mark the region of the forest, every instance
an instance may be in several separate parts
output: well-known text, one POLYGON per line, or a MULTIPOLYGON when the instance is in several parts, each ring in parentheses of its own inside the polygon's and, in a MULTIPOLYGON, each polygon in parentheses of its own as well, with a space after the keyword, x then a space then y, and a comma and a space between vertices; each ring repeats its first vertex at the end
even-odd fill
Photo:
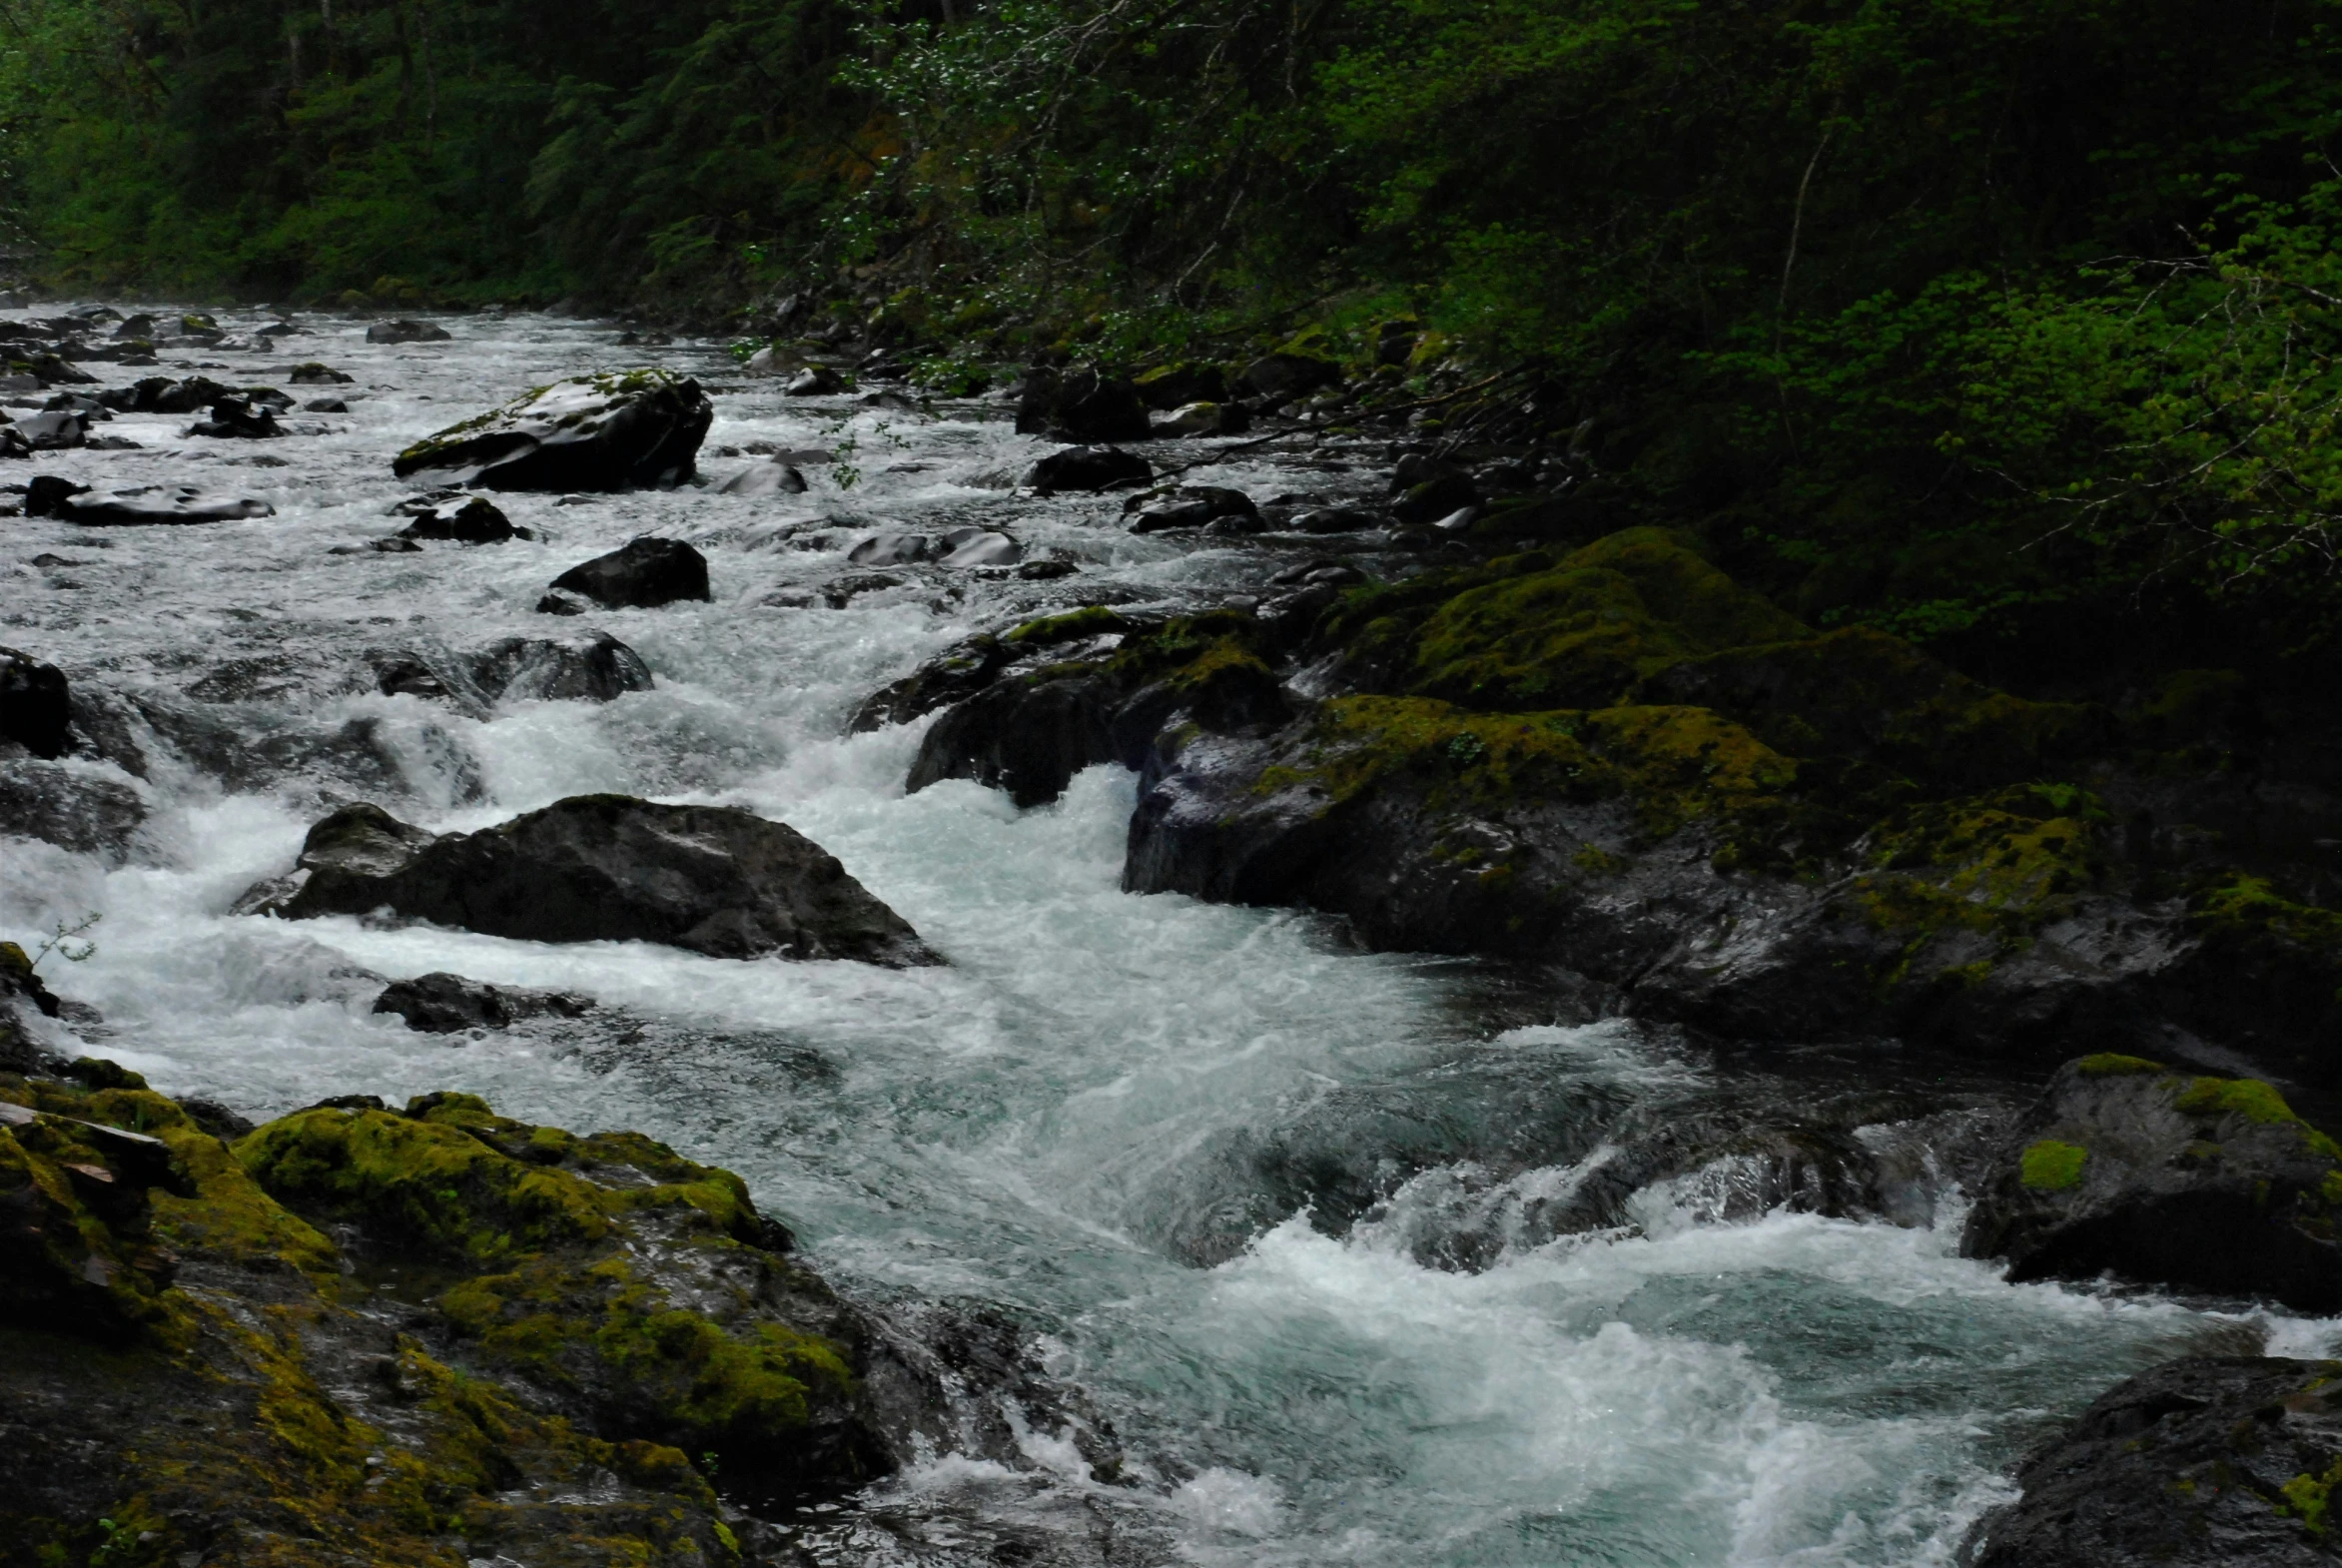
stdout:
POLYGON ((2015 686, 2122 684, 2146 623, 2156 666, 2248 664, 2276 681, 2330 637, 2342 470, 2331 436, 2341 398, 2337 7, 2324 0, 702 0, 578 9, 536 0, 7 0, 0 130, 12 266, 50 291, 335 306, 557 304, 728 323, 752 339, 777 300, 818 301, 910 346, 938 384, 1053 355, 1137 368, 1291 340, 1370 366, 1385 323, 1424 333, 1590 460, 1575 504, 1588 518, 1694 526, 1727 565, 1817 623, 1874 622, 2015 686))

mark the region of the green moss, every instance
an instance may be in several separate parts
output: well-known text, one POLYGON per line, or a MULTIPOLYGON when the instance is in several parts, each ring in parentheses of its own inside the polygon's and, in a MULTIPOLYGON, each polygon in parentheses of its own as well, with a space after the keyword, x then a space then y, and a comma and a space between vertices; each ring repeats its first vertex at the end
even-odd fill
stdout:
POLYGON ((1024 622, 1003 635, 1002 641, 1018 647, 1036 647, 1131 630, 1131 622, 1110 606, 1094 605, 1024 622))
POLYGON ((2262 1126, 2298 1123, 2300 1119, 2272 1086, 2260 1081, 2199 1077, 2178 1096, 2174 1106, 2183 1113, 2196 1116, 2235 1115, 2262 1126))
POLYGON ((2199 927, 2211 931, 2243 935, 2268 934, 2323 953, 2342 955, 2342 912, 2295 903, 2277 894, 2269 880, 2236 872, 2191 899, 2191 913, 2199 927))
POLYGON ((2326 1532, 2332 1491, 2342 1480, 2342 1460, 2338 1460, 2320 1475, 2300 1473, 2280 1488, 2285 1501, 2276 1511, 2298 1518, 2310 1534, 2322 1536, 2326 1532))
POLYGON ((2078 1184, 2087 1159, 2087 1151, 2081 1147, 2052 1140, 2043 1140, 2028 1146, 2020 1156, 2019 1176, 2021 1185, 2028 1190, 2045 1191, 2063 1190, 2078 1184))
POLYGON ((2086 1076, 2100 1077, 2159 1074, 2168 1071, 2162 1064, 2135 1057, 2111 1053, 2099 1053, 2078 1059, 2074 1065, 2076 1072, 2086 1076))

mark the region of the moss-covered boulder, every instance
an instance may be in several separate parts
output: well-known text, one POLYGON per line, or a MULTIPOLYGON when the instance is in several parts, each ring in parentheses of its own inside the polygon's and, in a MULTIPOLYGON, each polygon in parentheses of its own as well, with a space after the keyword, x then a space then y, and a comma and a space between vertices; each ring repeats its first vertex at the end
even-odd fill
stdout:
POLYGON ((2012 1133, 1992 1178, 1977 1197, 1961 1241, 1967 1255, 2007 1259, 2012 1279, 2116 1275, 2168 1287, 2274 1298, 2307 1312, 2342 1311, 2342 1147, 2300 1119, 2268 1083, 2178 1073, 2145 1059, 2104 1053, 2063 1066, 2038 1104, 2012 1133))
POLYGON ((2022 1496, 1978 1521, 1958 1559, 1974 1568, 2326 1568, 2337 1560, 2329 1499, 2342 1474, 2342 1362, 2253 1357, 2190 1357, 2129 1378, 2091 1404, 2069 1427, 2026 1457, 2013 1475, 2022 1496))
POLYGON ((679 482, 693 476, 696 453, 711 423, 714 407, 696 381, 661 369, 577 377, 534 390, 496 408, 442 429, 398 453, 392 469, 400 477, 421 475, 439 483, 475 483, 499 490, 607 491, 679 482))
POLYGON ((0 1427, 9 1433, 8 1485, 0 1490, 0 1565, 351 1562, 444 1568, 495 1555, 558 1568, 705 1568, 737 1561, 759 1527, 715 1496, 709 1465, 798 1487, 853 1484, 893 1461, 861 1402, 861 1321, 778 1245, 736 1179, 631 1134, 576 1136, 502 1120, 470 1096, 424 1096, 405 1112, 312 1110, 256 1130, 231 1150, 176 1104, 118 1070, 83 1074, 112 1088, 0 1073, 0 1427))

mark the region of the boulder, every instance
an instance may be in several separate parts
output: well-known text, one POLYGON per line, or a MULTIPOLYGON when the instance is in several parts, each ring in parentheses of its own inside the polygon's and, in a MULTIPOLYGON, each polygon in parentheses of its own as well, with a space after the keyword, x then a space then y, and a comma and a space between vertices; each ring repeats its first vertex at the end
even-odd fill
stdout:
POLYGON ((408 320, 396 320, 373 324, 367 331, 366 340, 369 344, 388 345, 451 341, 451 334, 436 325, 408 320))
POLYGON ((147 313, 136 313, 120 321, 112 336, 117 342, 150 341, 155 337, 157 324, 154 317, 147 313))
POLYGON ((1225 402, 1227 395, 1226 380, 1218 366, 1204 363, 1179 362, 1147 371, 1134 378, 1133 386, 1149 407, 1158 410, 1177 409, 1198 404, 1215 405, 1225 402))
POLYGON ((1014 565, 1023 559, 1023 547, 1015 538, 1003 532, 973 527, 964 527, 949 531, 942 538, 941 565, 953 568, 1014 565))
POLYGON ((190 426, 188 435, 226 438, 274 438, 283 436, 287 432, 276 423, 275 408, 251 398, 227 397, 216 401, 211 407, 209 417, 190 426))
POLYGON ((726 958, 847 959, 895 967, 941 963, 907 923, 866 891, 834 858, 788 827, 733 808, 661 805, 620 795, 574 797, 483 831, 433 836, 368 804, 345 807, 312 828, 292 878, 255 888, 238 908, 293 919, 388 910, 398 916, 507 938, 547 942, 652 941, 726 958))
POLYGON ((2342 1311, 2342 1249, 2335 1226, 2342 1217, 2342 1148, 2295 1116, 2277 1091, 2265 1083, 2176 1073, 2144 1059, 2103 1053, 2068 1063, 2055 1075, 2041 1100, 2015 1129, 1971 1210, 1960 1247, 1967 1256, 2007 1258, 2010 1279, 2093 1278, 2104 1272, 2170 1288, 2269 1297, 2309 1313, 2342 1311))
POLYGON ((17 650, 0 647, 0 739, 18 746, 37 758, 56 759, 71 749, 72 702, 66 678, 58 668, 17 650))
POLYGON ((29 757, 8 758, 0 747, 0 834, 34 838, 118 866, 129 858, 134 839, 147 817, 147 804, 135 786, 96 764, 76 759, 45 760, 29 757))
POLYGON ((79 411, 56 410, 29 414, 15 421, 12 427, 31 450, 67 449, 84 445, 87 439, 88 417, 79 411))
POLYGON ((1977 1521, 1958 1558, 1968 1568, 2332 1568, 2338 1555, 2329 1533, 2328 1498, 2342 1475, 2342 1362, 2253 1357, 2190 1357, 2129 1378, 2092 1403, 2067 1430, 2029 1455, 2014 1471, 2021 1497, 1977 1521))
POLYGON ((768 344, 748 357, 742 366, 743 373, 752 377, 773 377, 794 374, 804 367, 802 357, 773 344, 768 344))
POLYGON ((461 1033, 475 1028, 501 1030, 521 1019, 548 1014, 572 1019, 593 1009, 589 1001, 564 994, 495 986, 446 972, 435 972, 390 984, 379 995, 371 1011, 399 1016, 410 1030, 427 1033, 461 1033))
POLYGON ((1040 458, 1025 474, 1022 482, 1044 495, 1067 491, 1097 491, 1149 482, 1154 471, 1145 458, 1110 445, 1074 446, 1040 458))
POLYGON ((72 483, 55 474, 36 475, 29 487, 25 509, 28 516, 52 516, 81 525, 98 526, 172 525, 274 516, 274 506, 254 498, 207 497, 197 486, 139 486, 92 498, 89 487, 72 483))
POLYGON ((1104 442, 1145 439, 1154 434, 1146 402, 1133 383, 1108 376, 1095 366, 1083 365, 1062 373, 1046 367, 1029 369, 1024 382, 1016 427, 1019 433, 1040 434, 1076 442, 1104 442))
POLYGON ((1241 403, 1213 401, 1197 401, 1179 405, 1155 425, 1156 434, 1173 436, 1202 436, 1240 434, 1250 429, 1250 415, 1241 403))
POLYGON ((619 549, 576 565, 555 578, 550 587, 580 594, 606 608, 655 607, 680 600, 708 601, 711 597, 706 559, 692 545, 676 540, 641 535, 619 549))
POLYGON ((293 368, 286 377, 290 384, 304 386, 347 385, 354 384, 356 378, 319 362, 308 362, 293 368))
POLYGON ((864 537, 848 549, 846 559, 850 564, 878 566, 904 564, 929 559, 935 552, 935 541, 931 535, 915 533, 881 532, 864 537))
POLYGON ((234 390, 203 377, 191 377, 179 380, 164 377, 145 378, 128 387, 109 389, 97 394, 97 400, 115 411, 136 412, 187 413, 207 409, 221 398, 234 394, 234 390))
POLYGON ((30 362, 32 373, 44 388, 59 386, 98 385, 99 378, 79 369, 56 354, 41 354, 33 356, 30 362))
POLYGON ((1130 531, 1141 534, 1226 522, 1219 531, 1258 532, 1263 524, 1257 507, 1242 491, 1214 486, 1179 486, 1148 492, 1125 501, 1125 511, 1132 516, 1130 531))
POLYGON ((795 467, 777 460, 768 460, 749 465, 718 486, 718 493, 748 497, 804 493, 808 487, 803 474, 795 467))
POLYGON ((791 396, 812 396, 841 394, 851 390, 845 378, 833 368, 825 365, 813 365, 805 368, 794 376, 783 389, 783 394, 791 396))
POLYGON ((323 397, 313 399, 301 405, 305 411, 327 413, 345 413, 349 411, 349 404, 341 397, 323 397))
POLYGON ((430 500, 404 513, 412 519, 399 535, 409 539, 450 540, 467 544, 496 543, 527 536, 526 531, 515 527, 501 510, 483 497, 460 495, 430 500))
POLYGON ((444 429, 400 452, 392 465, 397 476, 426 474, 449 483, 476 483, 497 489, 600 491, 679 482, 692 476, 696 452, 713 418, 713 406, 695 381, 659 369, 573 378, 524 395, 486 413, 444 429))
POLYGON ((1330 362, 1312 356, 1283 352, 1262 356, 1247 365, 1237 379, 1238 388, 1248 393, 1275 402, 1284 402, 1338 382, 1340 378, 1339 368, 1330 362))
POLYGON ((656 686, 651 671, 636 652, 613 636, 598 632, 579 639, 505 637, 473 653, 468 661, 470 678, 488 700, 572 700, 607 701, 627 693, 652 690, 656 686))

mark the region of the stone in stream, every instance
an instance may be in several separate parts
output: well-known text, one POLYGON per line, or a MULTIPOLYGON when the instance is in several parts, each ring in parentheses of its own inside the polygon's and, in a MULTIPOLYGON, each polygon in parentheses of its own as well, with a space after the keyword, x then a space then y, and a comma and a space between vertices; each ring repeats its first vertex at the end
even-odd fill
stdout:
POLYGON ((276 914, 288 919, 389 910, 397 916, 498 936, 543 942, 652 941, 725 958, 849 959, 897 968, 942 963, 907 922, 866 891, 834 858, 789 827, 733 808, 663 805, 611 794, 575 797, 479 832, 434 836, 367 803, 343 808, 313 827, 292 876, 254 887, 237 906, 239 912, 276 914))
POLYGON ((88 416, 78 411, 60 409, 29 414, 15 421, 12 427, 32 450, 64 449, 82 446, 87 442, 88 416))
POLYGON ((555 578, 550 587, 580 594, 606 608, 655 607, 680 600, 708 601, 711 597, 706 559, 694 547, 682 541, 641 535, 619 549, 576 565, 555 578))
POLYGON ((409 539, 449 540, 466 544, 500 543, 516 537, 527 538, 532 535, 512 524, 502 510, 481 496, 458 494, 440 497, 423 497, 414 502, 402 503, 401 511, 412 519, 399 535, 409 539))
POLYGON ((940 564, 947 567, 964 569, 981 567, 1014 565, 1023 559, 1023 547, 1017 540, 1004 532, 974 527, 964 527, 944 533, 941 541, 942 549, 940 564))
POLYGON ((422 474, 450 484, 477 483, 493 489, 604 491, 683 482, 693 476, 695 455, 713 419, 713 405, 695 381, 661 369, 573 378, 553 384, 435 433, 398 453, 392 469, 400 477, 422 474))
POLYGON ((446 972, 435 972, 392 983, 374 1001, 373 1013, 398 1015, 410 1030, 427 1033, 459 1033, 475 1028, 502 1030, 516 1020, 546 1014, 575 1019, 594 1008, 589 1000, 561 993, 495 986, 446 972))
POLYGON ((293 368, 287 375, 287 379, 291 384, 300 386, 351 385, 356 381, 352 376, 319 362, 308 362, 293 368))
POLYGON ((451 341, 451 334, 436 325, 408 320, 396 320, 371 325, 367 331, 366 342, 378 345, 398 345, 416 343, 451 341))
POLYGON ((2265 1083, 2178 1073, 2143 1059, 2106 1053, 2067 1063, 2010 1137, 1969 1214, 1960 1249, 1965 1255, 2008 1259, 2010 1279, 2093 1278, 2105 1272, 2170 1288, 2269 1297, 2311 1314, 2342 1312, 2342 1148, 2294 1115, 2277 1091, 2265 1083))
POLYGON ((122 320, 111 335, 117 342, 142 341, 152 341, 156 332, 156 320, 150 313, 136 313, 122 320))
POLYGON ((1125 513, 1132 516, 1130 531, 1140 534, 1214 524, 1217 532, 1258 532, 1263 525, 1257 506, 1241 491, 1217 486, 1181 486, 1160 489, 1133 496, 1125 501, 1125 513))
POLYGON ((1076 442, 1106 442, 1147 439, 1154 433, 1146 402, 1133 383, 1105 375, 1097 366, 1081 365, 1062 373, 1048 367, 1031 367, 1024 378, 1016 428, 1022 434, 1041 434, 1076 442))
POLYGON ((863 537, 848 549, 846 559, 850 564, 880 566, 910 563, 929 559, 935 554, 935 541, 931 535, 916 533, 882 532, 863 537))
POLYGON ((2339 1558, 2330 1536, 2329 1500, 2342 1475, 2342 1362, 2240 1356, 2182 1358, 2128 1379, 2095 1401, 2064 1432, 2033 1451, 2014 1471, 2021 1498, 1979 1519, 1957 1557, 1964 1568, 2330 1568, 2339 1558))
POLYGON ((1281 352, 1264 356, 1248 364, 1237 379, 1239 388, 1245 392, 1273 402, 1284 402, 1338 382, 1341 378, 1339 367, 1330 362, 1308 355, 1281 352))
POLYGON ((14 649, 0 647, 0 739, 20 747, 37 758, 56 759, 71 749, 72 702, 67 678, 57 667, 14 649))
POLYGON ((77 485, 54 474, 41 474, 31 479, 24 512, 29 516, 55 516, 68 522, 91 526, 123 526, 188 524, 274 516, 275 508, 254 498, 207 497, 197 486, 139 486, 95 497, 89 486, 77 485))
POLYGON ((180 380, 163 377, 146 378, 128 387, 109 389, 96 394, 98 401, 119 412, 189 413, 206 409, 221 398, 235 394, 236 390, 197 375, 180 380))
POLYGON ((278 438, 288 433, 277 423, 274 408, 255 399, 239 397, 223 397, 211 406, 209 417, 194 424, 187 431, 188 435, 226 438, 278 438))
POLYGON ((1225 402, 1227 395, 1226 380, 1219 366, 1204 363, 1178 362, 1142 373, 1134 379, 1134 388, 1149 407, 1158 410, 1176 410, 1195 405, 1215 405, 1225 402))
POLYGON ((843 376, 830 366, 812 365, 798 372, 783 389, 783 394, 790 396, 814 396, 839 394, 851 390, 843 376))
POLYGON ((717 493, 747 497, 804 493, 808 487, 804 476, 796 467, 778 460, 769 460, 749 465, 717 487, 717 493))
POLYGON ((1153 477, 1153 469, 1145 458, 1110 445, 1073 446, 1038 459, 1025 473, 1021 482, 1044 495, 1065 491, 1101 491, 1117 487, 1146 484, 1153 477))
POLYGON ((1199 436, 1241 434, 1251 428, 1250 415, 1241 403, 1213 401, 1199 401, 1182 404, 1168 414, 1154 426, 1158 435, 1180 436, 1199 436))
POLYGON ((511 637, 498 640, 470 655, 470 675, 487 700, 571 700, 608 701, 626 693, 654 690, 653 674, 635 651, 613 636, 598 632, 581 639, 511 637))

